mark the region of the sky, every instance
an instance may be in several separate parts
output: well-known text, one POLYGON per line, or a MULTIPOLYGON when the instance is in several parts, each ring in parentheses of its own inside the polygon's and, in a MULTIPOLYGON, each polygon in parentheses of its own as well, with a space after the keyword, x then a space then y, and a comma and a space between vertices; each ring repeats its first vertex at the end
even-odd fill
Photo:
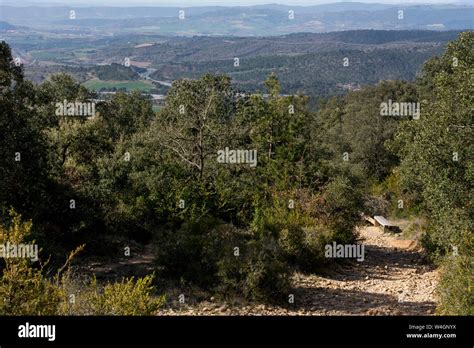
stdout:
MULTIPOLYGON (((231 6, 239 6, 275 3, 290 5, 300 5, 304 6, 338 2, 350 2, 351 0, 339 1, 335 0, 252 0, 171 0, 21 0, 21 6, 39 4, 83 5, 104 6, 123 6, 127 7, 132 6, 206 6, 210 5, 231 6)), ((361 0, 356 2, 395 4, 433 4, 458 2, 474 4, 474 0, 361 0)), ((0 0, 1 3, 14 5, 18 5, 18 1, 6 0, 0 0)))

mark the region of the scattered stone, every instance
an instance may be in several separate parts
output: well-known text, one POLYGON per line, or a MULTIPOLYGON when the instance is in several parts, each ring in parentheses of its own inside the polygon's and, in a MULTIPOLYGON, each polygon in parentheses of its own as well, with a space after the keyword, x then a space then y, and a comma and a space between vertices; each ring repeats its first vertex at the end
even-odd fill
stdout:
MULTIPOLYGON (((273 315, 422 315, 434 315, 436 306, 435 289, 438 282, 438 272, 431 267, 413 262, 413 253, 404 252, 403 248, 395 249, 394 238, 389 234, 383 235, 378 228, 370 226, 359 229, 367 251, 371 256, 362 264, 354 264, 349 268, 344 268, 336 275, 322 276, 297 274, 293 279, 294 287, 300 290, 301 306, 294 306, 288 309, 276 305, 257 303, 242 303, 241 305, 221 303, 212 296, 208 302, 185 307, 173 305, 173 309, 164 309, 158 310, 157 315, 245 315, 250 316, 273 315), (380 253, 381 248, 386 251, 380 253)), ((191 297, 189 303, 197 303, 191 297)))

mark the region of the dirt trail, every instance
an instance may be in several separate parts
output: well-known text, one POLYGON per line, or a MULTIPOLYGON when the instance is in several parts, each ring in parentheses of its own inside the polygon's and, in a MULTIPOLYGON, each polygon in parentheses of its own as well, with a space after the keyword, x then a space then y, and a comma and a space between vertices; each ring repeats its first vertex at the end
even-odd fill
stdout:
POLYGON ((362 227, 359 231, 366 254, 364 262, 354 262, 334 274, 323 276, 296 274, 294 280, 295 288, 294 292, 295 303, 286 307, 263 305, 232 305, 207 301, 191 306, 176 303, 168 308, 160 311, 160 315, 427 315, 434 314, 436 304, 435 299, 435 289, 438 279, 437 271, 431 266, 425 264, 415 242, 410 240, 399 240, 393 234, 383 233, 378 227, 362 227))
MULTIPOLYGON (((353 261, 327 275, 312 275, 294 274, 294 303, 283 307, 271 305, 250 304, 236 300, 232 303, 223 303, 202 292, 198 295, 175 289, 165 290, 168 295, 168 304, 156 314, 161 315, 427 315, 434 314, 436 305, 435 290, 438 279, 437 270, 424 262, 415 242, 411 240, 400 240, 390 233, 383 233, 378 227, 360 227, 359 232, 361 240, 365 247, 365 260, 361 262, 353 261), (178 295, 185 292, 186 304, 178 303, 178 295)), ((90 265, 86 270, 97 275, 98 279, 111 280, 127 276, 142 276, 153 272, 153 255, 150 245, 130 257, 113 264, 108 263, 104 264, 98 263, 90 265)))

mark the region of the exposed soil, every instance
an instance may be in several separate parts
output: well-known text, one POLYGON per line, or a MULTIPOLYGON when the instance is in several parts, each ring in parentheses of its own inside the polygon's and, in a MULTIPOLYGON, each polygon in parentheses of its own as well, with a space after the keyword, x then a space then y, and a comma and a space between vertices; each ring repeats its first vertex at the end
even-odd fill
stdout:
MULTIPOLYGON (((417 242, 410 240, 403 240, 391 233, 383 233, 380 228, 371 226, 359 228, 361 240, 365 247, 365 260, 361 262, 354 261, 336 269, 325 275, 312 275, 294 274, 294 303, 283 306, 253 304, 242 301, 223 302, 202 292, 197 295, 196 291, 184 292, 186 297, 185 303, 179 303, 178 298, 181 291, 175 289, 168 292, 168 304, 156 314, 161 315, 433 315, 436 307, 435 288, 438 281, 438 273, 434 267, 426 263, 417 242)), ((153 272, 153 255, 150 246, 128 257, 113 264, 92 264, 87 267, 88 271, 95 273, 99 279, 115 279, 127 276, 141 276, 153 272)))

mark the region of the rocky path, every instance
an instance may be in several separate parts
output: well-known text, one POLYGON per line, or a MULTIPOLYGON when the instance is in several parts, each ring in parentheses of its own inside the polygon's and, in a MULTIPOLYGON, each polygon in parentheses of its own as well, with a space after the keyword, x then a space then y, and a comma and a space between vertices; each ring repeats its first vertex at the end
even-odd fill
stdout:
POLYGON ((359 232, 366 253, 364 262, 354 262, 329 275, 321 276, 296 274, 294 280, 294 303, 283 307, 268 305, 233 304, 217 302, 213 298, 196 302, 192 305, 180 304, 177 300, 170 302, 168 306, 160 311, 157 315, 427 315, 434 314, 435 306, 435 289, 438 277, 437 270, 425 263, 414 241, 397 239, 394 235, 382 232, 378 227, 362 227, 359 232))

